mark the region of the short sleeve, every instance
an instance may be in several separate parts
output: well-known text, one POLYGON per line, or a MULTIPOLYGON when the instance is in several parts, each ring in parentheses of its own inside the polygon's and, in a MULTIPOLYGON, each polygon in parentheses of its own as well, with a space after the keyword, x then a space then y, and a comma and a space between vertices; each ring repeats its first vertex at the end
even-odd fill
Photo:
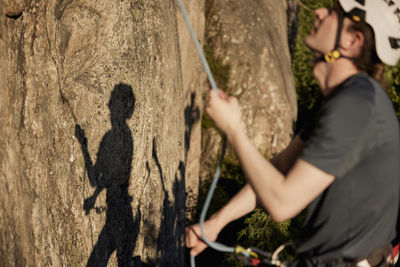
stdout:
POLYGON ((366 95, 355 94, 346 92, 337 95, 322 105, 319 111, 314 129, 308 139, 300 157, 317 168, 338 178, 341 177, 354 167, 368 152, 373 146, 375 132, 373 114, 373 98, 366 95))

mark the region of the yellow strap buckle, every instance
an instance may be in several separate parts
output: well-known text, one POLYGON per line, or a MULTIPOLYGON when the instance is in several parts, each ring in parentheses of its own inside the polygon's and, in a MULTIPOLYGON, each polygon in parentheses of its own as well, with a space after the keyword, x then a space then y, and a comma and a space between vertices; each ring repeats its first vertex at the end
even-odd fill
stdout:
POLYGON ((331 63, 335 61, 339 58, 340 58, 341 55, 339 51, 338 50, 334 50, 334 51, 329 52, 324 55, 325 61, 329 63, 331 63))
POLYGON ((255 252, 249 249, 247 249, 241 246, 236 246, 235 249, 235 254, 240 255, 248 255, 250 257, 255 258, 259 258, 259 255, 255 252))

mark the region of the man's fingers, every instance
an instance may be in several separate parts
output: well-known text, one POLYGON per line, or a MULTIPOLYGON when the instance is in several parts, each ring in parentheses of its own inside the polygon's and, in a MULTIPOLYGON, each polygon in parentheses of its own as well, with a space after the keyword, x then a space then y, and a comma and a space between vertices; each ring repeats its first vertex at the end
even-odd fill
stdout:
POLYGON ((187 227, 186 230, 186 246, 189 248, 193 247, 195 243, 195 235, 193 233, 194 231, 192 227, 187 227))
POLYGON ((218 92, 220 98, 226 100, 228 99, 228 97, 225 92, 219 89, 218 92))
POLYGON ((218 89, 217 92, 215 90, 211 90, 209 93, 210 98, 219 97, 220 99, 227 100, 228 98, 228 97, 224 91, 220 89, 218 89))
POLYGON ((199 242, 199 244, 192 249, 190 251, 190 255, 192 256, 196 256, 202 252, 203 250, 207 248, 207 245, 203 242, 199 242))
POLYGON ((201 240, 201 236, 197 233, 193 227, 190 227, 186 228, 186 246, 190 248, 196 246, 198 240, 201 240))
POLYGON ((192 228, 192 232, 196 237, 197 239, 203 242, 204 242, 202 239, 201 235, 198 233, 192 228))
POLYGON ((200 253, 206 248, 207 248, 207 244, 202 240, 201 235, 195 230, 199 230, 198 228, 192 227, 187 227, 186 230, 186 246, 189 248, 193 248, 189 251, 192 256, 196 256, 200 253))
POLYGON ((229 102, 235 105, 239 105, 238 99, 235 97, 229 97, 228 102, 229 102))

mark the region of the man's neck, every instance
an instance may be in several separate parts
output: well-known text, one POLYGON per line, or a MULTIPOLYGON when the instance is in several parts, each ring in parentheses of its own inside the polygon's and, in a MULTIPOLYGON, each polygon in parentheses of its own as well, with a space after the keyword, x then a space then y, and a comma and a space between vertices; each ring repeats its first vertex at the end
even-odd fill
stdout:
POLYGON ((349 59, 341 58, 336 61, 332 63, 320 62, 314 66, 313 73, 319 83, 321 90, 323 95, 327 95, 338 85, 350 77, 360 72, 353 63, 349 59))

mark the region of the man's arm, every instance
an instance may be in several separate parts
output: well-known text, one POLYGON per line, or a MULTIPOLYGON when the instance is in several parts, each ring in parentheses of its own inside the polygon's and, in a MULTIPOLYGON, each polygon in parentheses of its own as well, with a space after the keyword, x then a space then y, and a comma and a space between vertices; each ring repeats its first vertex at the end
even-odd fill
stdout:
POLYGON ((295 137, 286 148, 279 153, 270 160, 271 164, 273 164, 282 174, 286 175, 293 166, 300 154, 305 145, 304 141, 300 138, 300 135, 296 135, 295 137))
MULTIPOLYGON (((224 207, 212 216, 221 227, 221 229, 230 222, 235 220, 245 215, 254 210, 257 204, 257 198, 255 193, 253 189, 249 183, 247 183, 224 207)), ((271 159, 271 163, 283 174, 286 174, 292 167, 301 152, 302 148, 304 147, 304 143, 300 137, 296 136, 287 147, 271 159)))
MULTIPOLYGON (((226 205, 217 212, 212 215, 204 224, 204 231, 207 239, 211 241, 216 241, 217 237, 220 232, 228 223, 241 217, 252 211, 256 206, 256 196, 250 185, 246 184, 226 205)), ((207 249, 207 244, 202 241, 201 237, 201 233, 199 224, 195 224, 186 228, 186 245, 188 248, 192 248, 190 254, 195 256, 202 252, 206 247, 207 249)))
POLYGON ((286 163, 281 163, 285 173, 282 173, 273 165, 264 158, 250 142, 244 131, 229 132, 227 136, 229 141, 232 145, 241 163, 243 169, 252 188, 257 196, 261 204, 276 221, 284 221, 295 216, 305 208, 308 204, 328 187, 334 180, 334 176, 324 172, 312 165, 301 159, 295 160, 293 167, 289 168, 287 175, 285 175, 286 163))
MULTIPOLYGON (((205 222, 204 226, 206 235, 209 240, 215 241, 219 233, 227 224, 249 213, 254 210, 257 204, 257 200, 255 192, 249 183, 247 183, 225 206, 215 213, 205 222)), ((271 161, 282 173, 286 173, 295 161, 303 148, 304 143, 297 135, 294 140, 289 144, 287 148, 276 155, 271 161)), ((197 255, 208 246, 200 239, 201 234, 198 224, 186 228, 186 243, 187 247, 192 248, 191 253, 193 256, 197 255)))
POLYGON ((252 187, 262 205, 270 214, 274 220, 281 221, 289 219, 296 215, 333 182, 334 176, 330 174, 326 173, 303 160, 297 159, 293 166, 287 174, 282 173, 273 165, 265 159, 251 143, 246 135, 244 125, 241 119, 241 114, 239 104, 237 99, 233 97, 227 97, 221 90, 219 96, 211 90, 210 95, 209 104, 206 110, 208 114, 218 128, 226 134, 228 140, 232 145, 240 161, 248 181, 252 187))
POLYGON ((85 165, 90 183, 93 187, 97 185, 97 181, 98 173, 97 168, 94 166, 89 153, 87 143, 87 139, 85 135, 85 131, 77 124, 76 123, 75 135, 80 143, 81 145, 82 150, 85 162, 85 165))

